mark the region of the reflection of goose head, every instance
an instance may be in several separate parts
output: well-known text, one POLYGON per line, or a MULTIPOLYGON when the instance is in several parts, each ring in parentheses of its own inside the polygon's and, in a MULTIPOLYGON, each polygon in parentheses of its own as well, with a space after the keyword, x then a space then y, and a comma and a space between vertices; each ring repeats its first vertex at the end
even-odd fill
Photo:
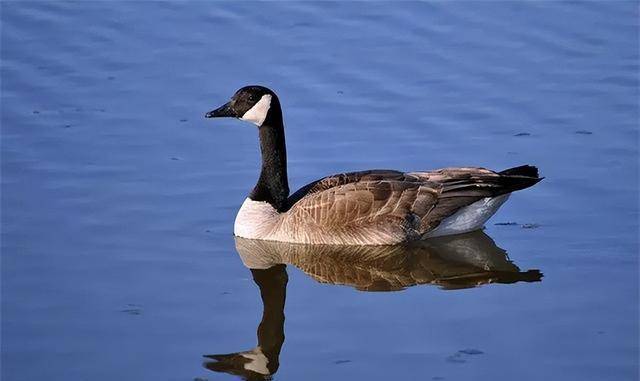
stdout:
POLYGON ((482 284, 493 283, 511 283, 519 281, 539 281, 543 275, 537 270, 522 271, 509 260, 505 251, 495 245, 494 241, 480 230, 472 233, 430 239, 404 245, 382 246, 305 245, 268 241, 236 238, 236 248, 245 266, 252 269, 264 269, 279 264, 291 264, 318 281, 324 283, 348 285, 360 290, 371 291, 393 291, 419 284, 434 284, 446 289, 475 287, 482 284))
POLYGON ((257 331, 258 345, 249 351, 225 354, 206 355, 204 366, 209 369, 218 372, 223 372, 240 376, 247 380, 262 380, 269 379, 277 370, 279 366, 279 355, 284 339, 284 307, 286 294, 287 274, 284 265, 275 265, 267 269, 251 269, 254 281, 259 286, 264 308, 262 319, 257 331))

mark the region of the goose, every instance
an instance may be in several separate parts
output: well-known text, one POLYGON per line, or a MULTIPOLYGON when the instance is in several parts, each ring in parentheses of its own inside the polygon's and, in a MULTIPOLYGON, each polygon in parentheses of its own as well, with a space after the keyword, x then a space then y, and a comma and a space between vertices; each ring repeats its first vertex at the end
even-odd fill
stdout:
POLYGON ((497 172, 483 168, 469 167, 447 168, 428 171, 406 172, 378 169, 336 174, 311 182, 290 195, 287 172, 287 162, 283 116, 280 102, 275 92, 264 86, 251 85, 238 89, 227 103, 205 114, 206 118, 230 117, 253 123, 258 129, 262 162, 260 175, 256 185, 242 204, 234 222, 234 235, 242 238, 309 244, 362 245, 390 245, 433 237, 465 233, 480 229, 507 199, 512 192, 530 187, 542 180, 535 166, 524 165, 497 172))

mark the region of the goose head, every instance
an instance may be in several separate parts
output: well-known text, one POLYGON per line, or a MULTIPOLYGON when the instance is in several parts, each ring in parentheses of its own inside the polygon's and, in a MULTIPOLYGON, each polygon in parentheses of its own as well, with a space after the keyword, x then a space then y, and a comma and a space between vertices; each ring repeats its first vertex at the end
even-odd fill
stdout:
POLYGON ((254 85, 255 86, 246 86, 236 91, 229 102, 205 114, 205 118, 231 117, 250 122, 258 126, 262 166, 260 176, 256 185, 249 195, 249 199, 253 201, 266 202, 279 212, 283 211, 287 206, 286 202, 289 195, 287 172, 285 134, 281 107, 278 98, 274 92, 266 87, 254 85))
POLYGON ((278 116, 281 118, 281 112, 279 102, 275 93, 271 90, 262 86, 253 85, 244 87, 236 91, 230 101, 216 109, 206 113, 204 117, 209 118, 231 117, 250 122, 260 127, 268 120, 278 116))

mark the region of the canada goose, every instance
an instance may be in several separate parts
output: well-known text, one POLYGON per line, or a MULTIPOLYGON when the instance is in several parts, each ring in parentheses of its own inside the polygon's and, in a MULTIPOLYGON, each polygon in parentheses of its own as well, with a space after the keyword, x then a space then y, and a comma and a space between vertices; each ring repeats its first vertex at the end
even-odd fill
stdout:
POLYGON ((530 187, 541 180, 536 167, 526 165, 496 172, 482 168, 450 168, 421 172, 403 172, 392 170, 370 170, 332 175, 310 183, 289 196, 283 116, 279 100, 274 91, 262 86, 247 86, 238 90, 227 104, 205 114, 205 118, 232 117, 251 122, 258 126, 262 159, 261 173, 256 185, 240 208, 234 224, 234 235, 246 238, 312 244, 385 245, 432 237, 462 233, 480 229, 506 200, 511 192, 530 187))

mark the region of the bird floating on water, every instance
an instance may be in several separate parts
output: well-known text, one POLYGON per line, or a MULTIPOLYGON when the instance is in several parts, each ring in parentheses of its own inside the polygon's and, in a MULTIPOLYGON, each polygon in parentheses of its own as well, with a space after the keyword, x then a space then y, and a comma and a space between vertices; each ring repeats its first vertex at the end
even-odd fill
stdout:
POLYGON ((227 104, 205 114, 206 118, 231 117, 254 123, 258 127, 262 160, 261 172, 257 183, 241 207, 235 219, 234 235, 245 238, 309 244, 388 245, 434 237, 464 233, 480 229, 507 199, 512 192, 530 187, 541 180, 536 166, 524 165, 497 172, 482 168, 469 167, 449 168, 428 171, 404 172, 393 170, 369 170, 331 175, 312 182, 289 196, 284 126, 281 106, 277 94, 264 86, 247 86, 238 90, 227 104))

